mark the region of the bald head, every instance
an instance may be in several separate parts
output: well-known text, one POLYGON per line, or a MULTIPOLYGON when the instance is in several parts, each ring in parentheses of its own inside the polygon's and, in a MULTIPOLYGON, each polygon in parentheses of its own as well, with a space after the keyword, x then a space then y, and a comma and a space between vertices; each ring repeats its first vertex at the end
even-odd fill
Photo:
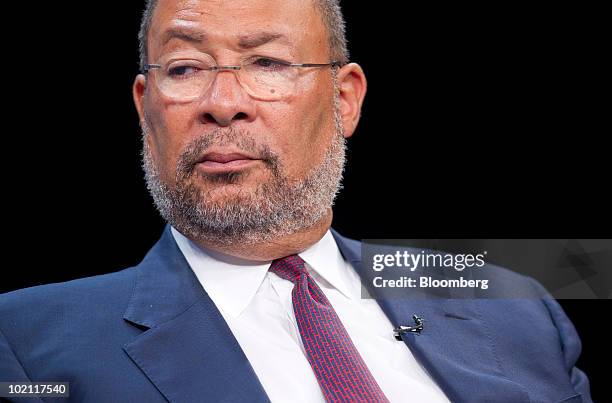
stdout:
MULTIPOLYGON (((327 40, 331 59, 346 63, 349 61, 349 55, 346 38, 345 29, 345 23, 338 0, 312 0, 321 18, 327 34, 327 40)), ((144 67, 148 62, 148 47, 147 43, 155 9, 158 2, 163 0, 146 0, 146 6, 142 17, 139 36, 140 69, 144 71, 144 67)))

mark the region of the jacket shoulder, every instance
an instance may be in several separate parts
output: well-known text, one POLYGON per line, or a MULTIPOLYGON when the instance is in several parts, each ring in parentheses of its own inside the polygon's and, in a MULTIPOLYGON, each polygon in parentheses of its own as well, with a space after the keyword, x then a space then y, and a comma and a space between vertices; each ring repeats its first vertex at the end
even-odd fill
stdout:
POLYGON ((22 320, 33 321, 43 319, 47 322, 55 317, 62 316, 68 313, 84 312, 88 311, 99 312, 103 309, 119 305, 123 300, 123 310, 133 288, 136 277, 136 267, 131 267, 117 272, 82 278, 64 282, 48 284, 26 288, 6 293, 0 295, 0 328, 7 326, 6 320, 10 321, 9 326, 15 325, 22 320))

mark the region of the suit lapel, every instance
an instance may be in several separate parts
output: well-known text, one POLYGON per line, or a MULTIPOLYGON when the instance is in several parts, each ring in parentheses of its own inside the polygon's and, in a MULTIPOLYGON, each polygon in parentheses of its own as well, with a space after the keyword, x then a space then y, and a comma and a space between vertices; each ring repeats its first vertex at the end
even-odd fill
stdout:
POLYGON ((248 360, 219 311, 201 286, 175 242, 168 226, 162 237, 136 269, 138 273, 135 289, 123 319, 145 331, 123 347, 127 354, 165 397, 172 402, 199 402, 203 401, 234 402, 248 401, 265 402, 269 400, 248 360))
MULTIPOLYGON (((410 333, 403 335, 403 341, 445 393, 452 402, 530 402, 528 394, 521 386, 505 378, 495 354, 492 337, 479 312, 480 301, 475 299, 430 299, 422 298, 407 298, 381 299, 377 301, 394 327, 401 325, 414 325, 412 315, 417 314, 424 319, 424 328, 420 335, 410 333)), ((341 236, 336 231, 331 230, 344 257, 351 262, 363 281, 367 281, 369 275, 361 261, 361 243, 341 236)))

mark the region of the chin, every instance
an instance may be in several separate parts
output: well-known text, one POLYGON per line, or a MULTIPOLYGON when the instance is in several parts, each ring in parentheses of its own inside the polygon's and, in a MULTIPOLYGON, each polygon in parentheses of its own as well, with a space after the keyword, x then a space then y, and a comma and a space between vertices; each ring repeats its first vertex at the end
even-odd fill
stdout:
POLYGON ((226 183, 219 181, 207 182, 208 183, 196 185, 199 189, 202 198, 214 204, 221 204, 229 202, 235 202, 245 200, 251 200, 255 197, 256 193, 257 184, 241 183, 226 183))

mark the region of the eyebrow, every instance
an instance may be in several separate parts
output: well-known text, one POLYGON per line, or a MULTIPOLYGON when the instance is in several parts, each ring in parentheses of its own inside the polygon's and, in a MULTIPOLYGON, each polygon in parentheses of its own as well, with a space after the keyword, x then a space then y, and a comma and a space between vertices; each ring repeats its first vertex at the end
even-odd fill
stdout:
POLYGON ((189 42, 195 43, 199 43, 203 42, 206 38, 206 34, 202 31, 183 28, 171 28, 166 30, 162 36, 162 45, 167 44, 170 40, 174 39, 178 39, 189 42))
POLYGON ((271 32, 261 32, 261 33, 250 35, 242 35, 238 37, 239 41, 238 46, 243 49, 252 49, 274 41, 281 40, 287 44, 289 44, 288 38, 284 35, 279 33, 271 32))
MULTIPOLYGON (((280 41, 290 45, 290 42, 284 34, 273 32, 263 32, 255 34, 238 35, 238 46, 242 49, 252 49, 274 41, 280 41)), ((174 28, 170 28, 163 33, 161 42, 163 46, 173 39, 177 39, 193 43, 201 43, 206 40, 207 36, 205 32, 198 30, 175 27, 174 28)))

